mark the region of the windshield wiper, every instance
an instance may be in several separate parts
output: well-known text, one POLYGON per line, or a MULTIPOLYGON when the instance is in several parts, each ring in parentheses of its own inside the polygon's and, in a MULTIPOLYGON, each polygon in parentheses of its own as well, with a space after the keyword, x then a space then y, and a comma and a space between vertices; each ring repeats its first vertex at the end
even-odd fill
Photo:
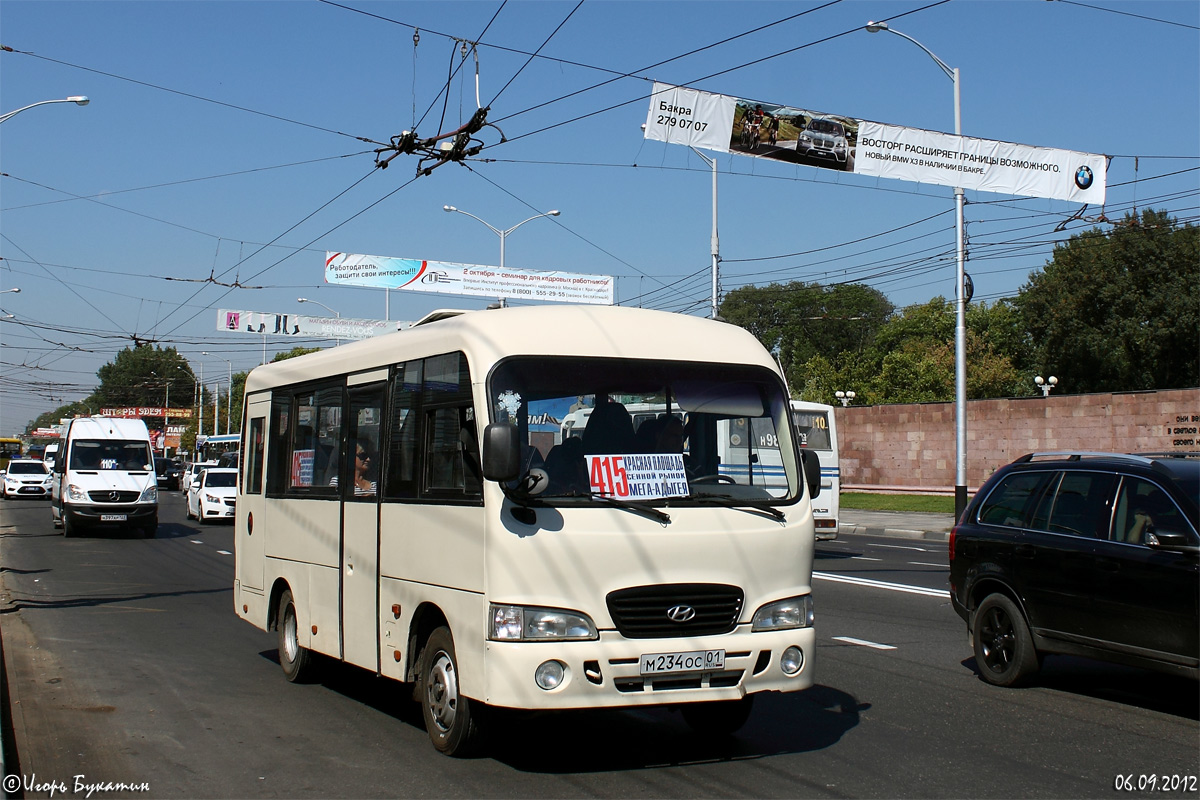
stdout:
POLYGON ((766 514, 779 521, 785 521, 786 517, 784 513, 775 507, 741 500, 735 500, 726 496, 705 494, 701 495, 691 494, 680 499, 708 505, 719 505, 749 512, 760 512, 766 514))
POLYGON ((623 500, 602 494, 593 493, 590 499, 600 501, 611 506, 644 514, 653 518, 665 525, 671 522, 671 517, 666 513, 658 509, 636 502, 623 500))
POLYGON ((578 492, 580 493, 543 494, 517 498, 513 500, 529 507, 553 507, 546 501, 560 500, 599 501, 607 505, 644 514, 664 524, 671 523, 671 517, 666 513, 638 502, 623 500, 606 495, 595 493, 578 492))

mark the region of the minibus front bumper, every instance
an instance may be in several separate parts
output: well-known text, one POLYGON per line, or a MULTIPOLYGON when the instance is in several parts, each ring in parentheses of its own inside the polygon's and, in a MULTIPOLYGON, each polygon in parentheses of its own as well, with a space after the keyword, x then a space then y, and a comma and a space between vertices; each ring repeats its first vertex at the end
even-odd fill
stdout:
POLYGON ((787 630, 751 632, 749 624, 743 624, 729 634, 685 639, 627 639, 612 631, 601 631, 599 640, 567 642, 487 642, 485 703, 496 706, 519 709, 562 709, 660 705, 737 699, 760 692, 790 692, 812 687, 815 632, 812 627, 787 630), (646 656, 660 656, 648 665, 646 656))

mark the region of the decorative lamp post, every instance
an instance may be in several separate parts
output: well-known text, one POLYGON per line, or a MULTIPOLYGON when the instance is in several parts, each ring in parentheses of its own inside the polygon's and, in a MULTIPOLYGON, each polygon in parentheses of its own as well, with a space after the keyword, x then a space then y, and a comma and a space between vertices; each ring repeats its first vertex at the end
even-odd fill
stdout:
POLYGON ((1053 388, 1057 385, 1058 379, 1052 375, 1047 379, 1043 379, 1043 377, 1039 375, 1034 378, 1035 384, 1040 388, 1043 394, 1043 397, 1048 397, 1053 388))
POLYGON ((854 391, 843 391, 839 390, 835 392, 836 398, 840 401, 843 407, 848 407, 857 395, 854 391))

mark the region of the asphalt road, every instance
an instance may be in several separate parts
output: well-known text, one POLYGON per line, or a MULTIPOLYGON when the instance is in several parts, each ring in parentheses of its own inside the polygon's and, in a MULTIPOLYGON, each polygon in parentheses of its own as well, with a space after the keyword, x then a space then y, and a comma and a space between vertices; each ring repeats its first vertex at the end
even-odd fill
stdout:
POLYGON ((275 638, 236 619, 232 607, 232 528, 185 522, 182 498, 166 495, 157 539, 99 536, 67 540, 51 527, 46 501, 0 501, 0 613, 11 716, 5 771, 33 787, 15 795, 85 797, 87 785, 123 783, 134 788, 91 797, 1112 797, 1118 776, 1186 778, 1194 796, 1200 763, 1200 693, 1195 682, 1077 659, 1049 657, 1038 685, 1021 690, 1000 690, 978 680, 963 626, 946 597, 946 544, 937 539, 851 534, 818 546, 814 580, 818 639, 815 687, 802 693, 761 697, 747 726, 731 741, 698 738, 669 710, 502 716, 488 755, 470 760, 447 759, 432 750, 407 687, 334 664, 320 684, 289 685, 278 667, 275 638))

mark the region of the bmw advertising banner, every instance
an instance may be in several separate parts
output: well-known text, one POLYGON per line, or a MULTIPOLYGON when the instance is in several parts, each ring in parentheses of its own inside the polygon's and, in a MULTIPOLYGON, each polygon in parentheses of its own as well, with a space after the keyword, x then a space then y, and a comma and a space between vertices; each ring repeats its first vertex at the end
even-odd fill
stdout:
POLYGON ((1105 203, 1107 158, 1102 155, 995 141, 884 124, 795 107, 770 104, 655 83, 645 129, 645 138, 725 152, 784 161, 864 175, 1014 195, 1063 200, 1085 204, 1105 203))
POLYGON ((506 298, 571 303, 612 305, 615 293, 615 278, 611 276, 577 274, 561 272, 542 272, 414 259, 327 252, 325 276, 326 283, 345 284, 447 294, 506 298))

